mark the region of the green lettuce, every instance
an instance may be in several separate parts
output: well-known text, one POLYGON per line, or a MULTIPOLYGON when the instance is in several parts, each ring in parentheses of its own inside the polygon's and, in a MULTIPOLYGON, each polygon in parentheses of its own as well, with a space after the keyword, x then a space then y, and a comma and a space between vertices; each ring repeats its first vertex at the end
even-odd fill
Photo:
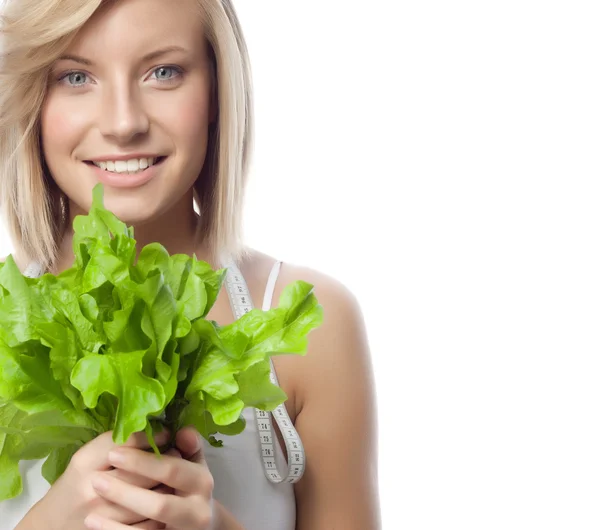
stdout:
POLYGON ((123 444, 132 433, 145 431, 155 452, 160 453, 153 438, 165 426, 173 432, 192 424, 215 447, 223 444, 215 435, 236 435, 246 427, 241 411, 247 406, 271 411, 287 399, 286 394, 269 380, 269 357, 278 354, 306 354, 308 333, 322 323, 323 312, 310 284, 299 280, 285 287, 277 307, 265 312, 255 308, 227 327, 206 318, 225 280, 226 269, 213 270, 207 263, 185 255, 171 255, 158 243, 147 245, 137 253, 133 231, 103 207, 103 188, 99 184, 93 191, 93 203, 88 215, 74 218, 74 266, 58 275, 46 274, 38 278, 23 277, 11 255, 0 266, 0 500, 18 496, 23 490, 19 460, 46 459, 41 472, 52 485, 66 468, 73 454, 83 445, 105 431, 112 430, 114 443, 123 444))

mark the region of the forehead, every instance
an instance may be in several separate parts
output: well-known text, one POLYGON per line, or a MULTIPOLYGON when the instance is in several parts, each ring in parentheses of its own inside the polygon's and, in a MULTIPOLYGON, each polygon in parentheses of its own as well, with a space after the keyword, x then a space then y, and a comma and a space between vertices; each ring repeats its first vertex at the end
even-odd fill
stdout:
POLYGON ((205 53, 204 25, 198 0, 111 0, 102 5, 89 21, 81 29, 69 47, 70 52, 86 55, 114 55, 120 57, 143 55, 159 46, 178 46, 205 53))

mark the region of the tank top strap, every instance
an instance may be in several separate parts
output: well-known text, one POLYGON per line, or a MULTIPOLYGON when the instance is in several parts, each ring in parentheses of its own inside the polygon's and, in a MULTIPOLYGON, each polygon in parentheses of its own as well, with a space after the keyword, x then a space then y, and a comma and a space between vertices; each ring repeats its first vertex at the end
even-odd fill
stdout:
POLYGON ((281 261, 276 261, 273 266, 270 273, 266 286, 263 300, 263 304, 262 308, 264 312, 271 308, 273 295, 276 283, 278 278, 282 263, 281 261))

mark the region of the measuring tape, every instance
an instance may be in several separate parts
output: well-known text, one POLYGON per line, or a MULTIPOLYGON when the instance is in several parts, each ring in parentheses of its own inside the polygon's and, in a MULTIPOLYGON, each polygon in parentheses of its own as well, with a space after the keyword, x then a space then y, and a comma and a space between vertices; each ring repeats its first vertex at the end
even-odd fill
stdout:
POLYGON ((36 278, 42 276, 43 272, 43 269, 41 265, 35 261, 31 261, 28 265, 22 275, 31 278, 36 278))
MULTIPOLYGON (((255 416, 260 443, 263 463, 266 476, 273 483, 294 483, 300 480, 305 470, 305 454, 302 442, 288 414, 284 404, 277 407, 272 413, 255 408, 255 416), (273 430, 271 414, 276 421, 283 436, 287 451, 288 459, 288 471, 286 477, 281 473, 275 461, 275 446, 276 440, 273 430)), ((247 285, 241 273, 235 264, 231 263, 227 267, 228 269, 225 282, 226 288, 234 315, 237 320, 254 308, 247 285)), ((270 379, 273 384, 279 386, 273 363, 270 358, 270 379)))

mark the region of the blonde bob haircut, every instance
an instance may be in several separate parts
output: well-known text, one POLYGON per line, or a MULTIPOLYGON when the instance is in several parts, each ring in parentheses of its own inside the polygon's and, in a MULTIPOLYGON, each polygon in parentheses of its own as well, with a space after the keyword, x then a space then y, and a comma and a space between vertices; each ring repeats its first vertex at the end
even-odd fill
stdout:
MULTIPOLYGON (((82 27, 106 0, 0 0, 0 207, 13 242, 17 262, 37 261, 45 270, 55 262, 59 245, 69 218, 68 201, 49 173, 42 156, 40 132, 40 114, 52 65, 61 56, 82 27)), ((242 226, 243 201, 253 142, 253 95, 251 71, 246 43, 231 0, 196 0, 205 25, 205 36, 210 46, 213 71, 213 90, 218 102, 218 116, 210 131, 204 166, 194 186, 194 202, 200 213, 200 232, 212 258, 222 265, 229 260, 238 261, 244 257, 242 226)))

